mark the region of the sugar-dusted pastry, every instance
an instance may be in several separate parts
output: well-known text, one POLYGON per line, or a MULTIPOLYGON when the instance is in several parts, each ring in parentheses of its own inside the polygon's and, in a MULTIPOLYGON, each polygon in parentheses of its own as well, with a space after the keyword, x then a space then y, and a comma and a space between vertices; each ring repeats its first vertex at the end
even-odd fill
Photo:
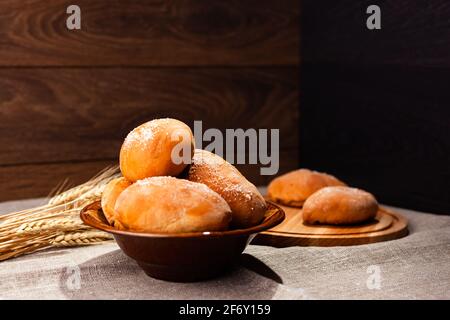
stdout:
POLYGON ((194 139, 191 129, 185 124, 178 120, 168 118, 164 119, 158 119, 147 122, 137 127, 128 134, 120 150, 120 168, 124 177, 133 182, 145 178, 155 176, 177 176, 189 164, 195 149, 194 139))
POLYGON ((104 215, 109 223, 111 225, 116 227, 121 228, 120 224, 116 224, 116 215, 114 209, 116 201, 118 197, 125 189, 129 187, 132 183, 126 179, 122 177, 111 180, 108 184, 107 184, 102 194, 101 203, 102 208, 104 215))
POLYGON ((271 200, 288 206, 301 207, 307 198, 315 192, 322 188, 329 186, 345 186, 345 184, 333 176, 328 174, 306 169, 299 169, 280 176, 271 181, 267 188, 268 196, 271 200))
POLYGON ((223 197, 230 207, 232 211, 232 226, 236 228, 245 228, 256 225, 261 222, 266 211, 266 204, 264 199, 256 187, 251 183, 232 165, 219 156, 204 150, 196 149, 192 161, 192 163, 187 174, 187 178, 191 181, 203 183, 223 197))
POLYGON ((316 192, 307 199, 303 206, 303 221, 308 224, 330 224, 334 225, 349 224, 357 224, 372 219, 376 216, 378 209, 378 204, 373 195, 365 191, 355 188, 337 186, 333 187, 325 187, 316 192))
POLYGON ((115 209, 117 219, 125 229, 138 232, 161 233, 176 233, 206 231, 218 231, 227 229, 231 219, 231 209, 223 198, 205 185, 172 177, 151 177, 136 182, 121 193, 116 202, 115 209))

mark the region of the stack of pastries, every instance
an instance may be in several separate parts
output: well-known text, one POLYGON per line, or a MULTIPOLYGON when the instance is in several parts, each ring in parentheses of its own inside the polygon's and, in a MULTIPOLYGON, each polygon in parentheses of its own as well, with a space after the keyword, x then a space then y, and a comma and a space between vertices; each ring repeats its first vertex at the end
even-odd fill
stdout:
POLYGON ((378 203, 373 195, 363 190, 349 187, 344 183, 335 177, 331 175, 306 169, 299 169, 278 177, 271 181, 268 187, 268 197, 274 201, 287 206, 302 207, 303 222, 307 224, 321 224, 336 225, 359 224, 375 218, 378 211, 378 203))
POLYGON ((120 151, 120 166, 122 177, 110 181, 103 192, 101 203, 103 212, 110 225, 118 229, 151 233, 174 233, 212 231, 222 231, 231 228, 247 228, 262 222, 266 209, 266 202, 255 186, 251 183, 232 165, 220 157, 207 151, 196 149, 193 134, 189 127, 181 121, 167 118, 153 120, 139 126, 129 133, 124 141, 120 151), (174 153, 187 161, 174 161, 174 153))

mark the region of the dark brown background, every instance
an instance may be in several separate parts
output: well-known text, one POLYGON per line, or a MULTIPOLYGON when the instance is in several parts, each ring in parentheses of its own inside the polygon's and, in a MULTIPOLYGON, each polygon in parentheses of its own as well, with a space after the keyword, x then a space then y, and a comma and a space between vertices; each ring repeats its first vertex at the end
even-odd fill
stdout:
MULTIPOLYGON (((8 0, 0 2, 0 29, 0 201, 45 195, 59 182, 67 176, 73 184, 83 181, 108 164, 117 162, 117 152, 126 133, 139 123, 153 118, 166 116, 179 118, 192 125, 194 120, 204 120, 204 127, 235 128, 281 128, 281 173, 302 166, 333 173, 349 183, 372 191, 381 202, 437 213, 450 213, 450 110, 450 41, 450 4, 447 0, 329 1, 305 0, 221 1, 217 0, 129 1, 85 0, 76 2, 82 8, 82 30, 68 31, 65 26, 66 8, 71 1, 8 0), (382 11, 382 30, 371 31, 366 28, 366 7, 371 4, 379 4, 382 11)), ((271 177, 260 177, 258 166, 240 166, 241 170, 256 184, 266 183, 271 177)))
MULTIPOLYGON (((0 178, 0 201, 47 195, 54 186, 67 177, 72 184, 82 182, 107 165, 116 163, 121 142, 127 133, 138 124, 159 117, 176 117, 192 126, 194 120, 203 120, 203 128, 280 128, 282 165, 280 173, 298 167, 299 35, 299 2, 294 0, 234 1, 189 0, 185 1, 138 1, 80 0, 75 3, 81 7, 82 30, 69 31, 66 27, 66 9, 73 1, 7 0, 0 3, 0 178)), ((269 177, 260 177, 258 166, 239 166, 244 174, 257 184, 266 183, 269 177)))

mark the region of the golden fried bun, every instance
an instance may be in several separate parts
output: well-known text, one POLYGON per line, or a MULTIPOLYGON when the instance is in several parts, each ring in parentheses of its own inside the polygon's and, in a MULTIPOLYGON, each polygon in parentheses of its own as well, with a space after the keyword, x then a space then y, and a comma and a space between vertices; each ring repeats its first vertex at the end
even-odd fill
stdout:
POLYGON ((325 187, 316 192, 307 199, 303 206, 303 221, 308 224, 312 224, 316 223, 337 225, 346 224, 357 224, 373 218, 376 216, 378 209, 378 204, 373 195, 365 191, 359 189, 339 186, 335 187, 325 187))
POLYGON ((205 185, 172 177, 152 177, 138 181, 124 191, 117 200, 115 207, 117 218, 126 229, 139 232, 160 233, 173 233, 227 230, 231 217, 231 209, 223 198, 205 185))
POLYGON ((158 119, 147 122, 137 127, 128 134, 120 150, 120 168, 124 177, 133 182, 145 178, 155 176, 176 176, 190 163, 195 147, 194 137, 190 128, 185 124, 178 120, 168 118, 166 119, 158 119))
MULTIPOLYGON (((108 184, 107 184, 102 194, 101 203, 102 209, 105 217, 111 226, 116 226, 116 220, 116 215, 114 209, 116 201, 118 197, 125 189, 129 187, 132 183, 126 179, 122 177, 111 180, 108 184)), ((118 226, 120 229, 120 225, 117 225, 118 226)))
POLYGON ((251 183, 232 165, 219 156, 204 150, 196 149, 187 176, 188 180, 196 182, 203 183, 223 197, 230 207, 232 211, 232 226, 238 228, 245 228, 253 226, 261 222, 266 211, 266 204, 264 199, 255 186, 251 183))
POLYGON ((269 198, 274 201, 288 206, 301 207, 307 198, 315 192, 322 188, 329 186, 345 186, 347 185, 331 175, 305 169, 299 169, 280 176, 271 181, 267 190, 269 198))

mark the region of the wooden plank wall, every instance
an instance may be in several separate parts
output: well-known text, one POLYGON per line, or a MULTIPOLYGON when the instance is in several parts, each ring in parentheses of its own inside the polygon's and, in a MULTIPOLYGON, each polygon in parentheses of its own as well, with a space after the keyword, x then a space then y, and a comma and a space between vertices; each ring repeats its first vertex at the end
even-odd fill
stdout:
MULTIPOLYGON (((0 6, 0 201, 46 195, 57 184, 66 177, 73 184, 80 183, 107 165, 117 162, 118 149, 126 133, 140 123, 158 117, 176 117, 192 125, 194 120, 203 120, 203 128, 280 128, 281 172, 298 167, 299 39, 299 2, 295 0, 229 1, 210 0, 138 1, 79 0, 75 3, 81 7, 82 30, 69 31, 66 27, 66 8, 74 1, 58 0, 2 0, 0 6)), ((240 166, 241 170, 255 183, 266 183, 270 177, 260 177, 256 166, 240 166)))
POLYGON ((301 88, 302 95, 300 125, 300 165, 334 173, 349 183, 372 191, 384 203, 430 212, 450 214, 450 92, 449 88, 450 70, 450 2, 446 0, 413 1, 395 0, 378 1, 360 0, 325 1, 303 0, 302 5, 302 35, 301 55, 302 59, 301 88), (365 26, 367 16, 366 9, 370 4, 380 4, 382 30, 369 31, 365 26))

